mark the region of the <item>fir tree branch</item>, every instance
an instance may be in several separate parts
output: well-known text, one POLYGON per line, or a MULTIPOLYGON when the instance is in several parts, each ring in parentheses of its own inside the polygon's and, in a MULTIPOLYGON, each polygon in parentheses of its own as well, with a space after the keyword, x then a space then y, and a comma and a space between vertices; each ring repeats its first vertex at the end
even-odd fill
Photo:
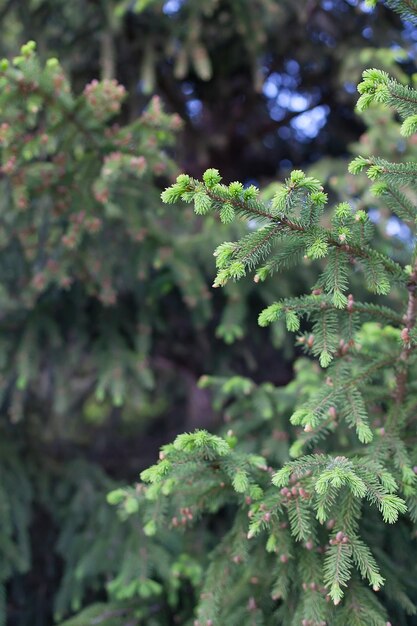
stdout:
POLYGON ((385 185, 381 195, 386 196, 388 205, 397 215, 401 219, 411 228, 415 228, 416 224, 416 210, 414 206, 412 206, 410 200, 397 188, 390 185, 385 185))
POLYGON ((15 85, 16 89, 21 89, 22 85, 26 84, 31 87, 34 93, 38 93, 43 100, 45 104, 52 107, 57 106, 64 117, 71 125, 75 126, 78 130, 86 139, 95 150, 101 154, 102 149, 97 139, 83 123, 78 118, 73 111, 69 109, 60 101, 59 97, 53 98, 49 92, 33 81, 27 81, 25 78, 22 82, 10 73, 8 73, 7 78, 9 82, 15 85))
MULTIPOLYGON (((260 217, 270 220, 277 225, 277 227, 287 228, 291 231, 301 233, 308 233, 312 229, 294 221, 283 215, 278 217, 266 210, 237 198, 229 197, 226 199, 205 186, 204 190, 206 194, 210 199, 219 204, 229 203, 235 208, 256 218, 260 217)), ((367 246, 359 247, 335 239, 330 231, 326 229, 322 229, 329 245, 333 247, 344 251, 357 258, 372 259, 372 256, 367 246)), ((378 254, 380 260, 386 271, 398 278, 403 272, 402 267, 384 255, 378 254)), ((191 192, 195 191, 195 184, 189 186, 188 190, 191 192)))
MULTIPOLYGON (((357 313, 368 317, 371 319, 381 319, 392 324, 402 326, 404 323, 404 317, 387 307, 366 303, 356 302, 355 300, 354 304, 350 304, 348 310, 351 315, 357 313)), ((294 299, 294 304, 282 302, 282 312, 293 311, 297 313, 302 309, 304 313, 308 314, 312 312, 330 310, 340 312, 341 309, 335 306, 329 299, 314 297, 314 301, 311 296, 294 299), (311 302, 307 299, 311 297, 311 302)))
MULTIPOLYGON (((240 209, 240 210, 253 215, 253 217, 258 217, 265 218, 271 220, 276 221, 275 217, 270 213, 257 207, 252 206, 247 203, 236 198, 228 198, 227 202, 231 204, 235 208, 240 209)), ((209 198, 216 202, 220 204, 224 204, 226 200, 212 191, 206 187, 205 192, 209 198)), ((192 191, 195 189, 191 186, 190 191, 192 191)), ((300 227, 298 230, 302 230, 300 227)))
POLYGON ((276 227, 272 229, 267 233, 263 239, 245 253, 239 260, 242 262, 250 261, 257 253, 261 249, 267 244, 269 244, 269 241, 274 238, 281 229, 279 224, 276 227))

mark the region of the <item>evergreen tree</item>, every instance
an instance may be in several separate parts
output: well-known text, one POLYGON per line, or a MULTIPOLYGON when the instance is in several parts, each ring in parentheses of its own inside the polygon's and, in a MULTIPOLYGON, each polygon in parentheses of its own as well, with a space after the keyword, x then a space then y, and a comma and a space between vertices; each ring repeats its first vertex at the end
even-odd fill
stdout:
MULTIPOLYGON (((322 3, 267 2, 180 2, 171 17, 161 12, 166 2, 91 3, 37 2, 29 5, 18 1, 0 6, 4 35, 1 45, 8 54, 31 33, 41 40, 39 57, 32 43, 23 46, 20 56, 1 64, 0 197, 1 401, 2 419, 0 537, 0 622, 31 626, 78 613, 68 624, 190 624, 203 585, 219 585, 230 540, 225 537, 206 581, 204 570, 213 545, 228 532, 240 543, 232 557, 235 581, 218 607, 220 624, 245 620, 248 606, 252 621, 262 619, 258 604, 265 598, 264 619, 273 619, 266 575, 274 557, 266 555, 261 538, 246 539, 246 498, 256 499, 256 488, 270 488, 263 458, 276 470, 290 460, 287 415, 311 400, 324 375, 308 358, 297 361, 295 381, 283 389, 238 375, 258 371, 253 355, 284 344, 287 358, 292 355, 281 321, 273 324, 267 340, 251 326, 250 311, 286 298, 282 316, 291 328, 298 325, 288 300, 306 291, 322 261, 312 253, 304 264, 305 241, 295 242, 286 231, 276 259, 268 259, 256 281, 229 282, 212 297, 207 288, 213 242, 220 238, 218 214, 229 239, 244 238, 248 265, 267 252, 268 240, 253 252, 249 238, 259 222, 235 220, 244 190, 236 183, 214 212, 203 185, 195 197, 198 216, 178 206, 160 207, 160 186, 177 171, 172 159, 175 132, 183 125, 178 115, 167 115, 159 98, 150 98, 153 88, 187 121, 186 139, 196 171, 202 163, 225 155, 229 179, 237 164, 221 146, 231 134, 230 155, 241 147, 241 92, 246 91, 251 131, 247 143, 257 149, 245 159, 245 178, 257 163, 263 175, 276 172, 265 167, 258 154, 269 131, 288 127, 296 161, 324 145, 295 142, 294 110, 283 120, 270 120, 272 101, 259 93, 264 50, 273 50, 266 78, 278 71, 286 81, 295 48, 301 72, 291 79, 331 80, 320 96, 339 113, 329 121, 329 128, 343 128, 336 120, 350 118, 339 57, 333 53, 329 37, 347 38, 346 49, 361 47, 367 40, 361 33, 368 19, 364 8, 337 1, 332 12, 322 3), (147 462, 137 451, 145 424, 162 414, 170 418, 169 432, 153 427, 159 442, 177 431, 185 403, 189 429, 207 412, 205 387, 213 388, 216 410, 225 414, 227 446, 235 451, 218 500, 217 457, 206 468, 207 445, 226 449, 222 439, 202 434, 196 444, 202 452, 193 470, 205 470, 191 492, 161 498, 142 484, 124 490, 103 469, 124 481, 147 462), (199 124, 187 106, 196 98, 216 114, 201 150, 195 136, 199 124), (292 272, 282 274, 280 281, 264 281, 266 274, 297 261, 297 293, 292 272), (304 48, 276 35, 277 29, 308 34, 304 48), (208 342, 215 324, 217 337, 234 346, 226 353, 208 342), (326 44, 326 63, 318 63, 312 74, 310 60, 324 49, 326 44), (207 369, 215 375, 201 380, 201 391, 194 389, 195 376, 207 369), (235 50, 223 68, 225 41, 235 50), (45 60, 55 48, 63 56, 63 68, 55 58, 45 60), (200 514, 205 533, 189 527, 200 514), (106 505, 104 493, 110 491, 110 502, 121 502, 119 509, 106 505), (216 524, 202 514, 207 507, 216 514, 216 524), (157 525, 166 518, 170 527, 161 534, 157 525), (130 97, 114 77, 130 85, 130 97), (242 496, 247 480, 255 491, 242 496), (247 332, 251 342, 237 342, 247 332), (260 110, 268 123, 259 125, 260 110), (214 498, 205 481, 212 481, 214 498)), ((357 302, 355 313, 400 324, 401 288, 378 309, 378 294, 362 310, 357 302)), ((385 344, 394 351, 395 331, 367 325, 354 339, 372 354, 385 344)), ((333 311, 344 333, 355 334, 357 319, 349 332, 338 309, 344 293, 325 285, 316 287, 331 294, 316 301, 333 311)), ((374 22, 374 43, 389 31, 395 39, 400 23, 385 12, 374 22)), ((329 453, 348 446, 345 433, 331 426, 329 453)), ((372 420, 377 409, 378 398, 368 387, 362 390, 372 420)), ((388 536, 409 560, 408 544, 381 532, 380 547, 388 536)), ((272 374, 274 382, 285 380, 283 352, 272 374)), ((313 332, 305 332, 298 343, 315 352, 313 332)), ((359 300, 361 272, 353 271, 351 290, 359 300)), ((319 213, 325 200, 315 181, 318 205, 303 210, 319 213)), ((303 299, 307 315, 320 327, 316 309, 303 299)), ((396 247, 395 260, 403 265, 408 246, 396 247)), ((364 415, 357 428, 363 441, 369 436, 364 415)), ((366 527, 360 534, 378 553, 366 527)), ((268 189, 258 203, 268 211, 268 189)), ((290 591, 296 588, 297 572, 289 578, 290 591)), ((371 240, 380 252, 386 252, 378 237, 371 240)), ((199 612, 212 610, 209 595, 199 612)), ((354 123, 348 137, 355 137, 361 126, 354 123)), ((332 225, 330 233, 349 236, 332 225)), ((279 140, 278 153, 290 145, 279 140)), ((177 146, 174 154, 190 159, 177 146)), ((378 187, 384 199, 392 192, 378 187)), ((360 359, 351 366, 362 372, 360 359)), ((307 93, 318 94, 310 82, 307 93)), ((288 603, 280 611, 294 611, 288 603)))
POLYGON ((158 93, 168 110, 179 113, 184 121, 184 140, 176 146, 176 154, 183 167, 196 176, 213 164, 221 168, 227 180, 277 178, 289 167, 316 160, 323 154, 339 155, 345 153, 347 143, 355 139, 361 131, 360 120, 353 115, 354 79, 343 70, 347 56, 354 56, 354 69, 362 48, 387 46, 392 41, 403 45, 401 19, 382 5, 371 14, 362 0, 299 0, 295 3, 290 0, 163 0, 138 1, 130 0, 40 0, 33 2, 14 0, 0 4, 0 16, 6 32, 0 43, 1 55, 15 54, 16 46, 32 39, 38 42, 42 59, 52 54, 59 57, 76 90, 80 90, 95 77, 114 78, 127 87, 129 95, 125 105, 125 115, 133 120, 151 94, 158 93), (316 122, 306 126, 308 113, 316 122))
MULTIPOLYGON (((272 624, 315 626, 327 624, 345 626, 411 624, 417 611, 415 540, 417 516, 417 450, 415 444, 415 404, 417 289, 416 241, 403 240, 407 263, 397 262, 379 248, 368 213, 344 201, 332 207, 330 224, 322 223, 327 197, 320 181, 296 169, 278 189, 270 203, 261 201, 257 188, 236 182, 224 186, 218 170, 207 169, 201 181, 184 174, 161 195, 164 202, 192 202, 198 215, 218 212, 225 223, 238 216, 250 220, 251 228, 241 240, 220 245, 215 252, 218 271, 214 284, 215 288, 243 278, 252 270, 257 285, 307 258, 320 261, 321 269, 309 295, 277 301, 259 314, 261 327, 284 320, 288 331, 297 333, 297 342, 308 356, 317 358, 321 368, 303 358, 298 366, 301 385, 297 394, 297 381, 284 390, 258 387, 243 379, 202 381, 214 385, 226 407, 229 429, 222 437, 203 430, 183 434, 162 448, 159 463, 142 473, 141 495, 136 500, 149 535, 162 536, 165 528, 188 527, 215 513, 223 519, 195 610, 195 625, 272 624), (351 276, 359 274, 372 299, 359 300, 350 290, 351 276), (256 437, 257 419, 275 422, 275 436, 256 437), (290 410, 293 429, 289 449, 278 427, 290 410), (399 312, 388 296, 397 291, 403 306, 399 312), (229 406, 230 393, 241 399, 229 406)), ((379 157, 359 156, 349 165, 352 175, 365 170, 376 194, 396 217, 416 229, 416 162, 395 162, 379 157)), ((402 136, 411 137, 417 130, 417 90, 398 82, 381 70, 366 70, 359 86, 359 112, 376 103, 393 108, 402 119, 402 136)), ((120 489, 109 497, 124 509, 135 494, 120 489)), ((409 2, 396 2, 394 6, 415 21, 417 8, 409 2)))
MULTIPOLYGON (((0 620, 33 624, 35 619, 47 620, 54 609, 57 617, 81 608, 89 591, 130 567, 128 553, 138 542, 134 523, 127 534, 117 524, 116 512, 106 509, 105 493, 118 485, 104 473, 119 477, 133 476, 132 465, 145 467, 151 458, 137 452, 144 447, 140 439, 149 422, 182 409, 184 423, 197 424, 199 407, 207 405, 205 393, 195 388, 196 377, 203 371, 199 356, 193 372, 186 360, 188 346, 198 335, 205 362, 212 361, 219 372, 230 370, 225 359, 204 339, 215 315, 218 340, 231 344, 243 336, 255 284, 242 291, 232 284, 222 306, 212 300, 207 283, 213 260, 211 252, 219 227, 215 219, 203 221, 191 211, 167 210, 160 202, 161 180, 173 179, 178 169, 167 153, 182 122, 178 115, 166 115, 157 95, 135 121, 119 125, 127 93, 114 79, 94 80, 76 94, 56 57, 43 62, 30 41, 12 61, 0 61, 0 156, 0 227, 1 377, 0 400, 4 446, 0 452, 0 463, 4 484, 0 548, 2 557, 0 620), (114 565, 108 569, 107 538, 111 535, 116 545, 114 565), (46 576, 49 594, 39 600, 37 585, 44 586, 46 576), (35 528, 42 541, 31 541, 30 528, 35 528), (57 569, 57 554, 64 562, 62 577, 57 569), (85 499, 92 492, 102 506, 85 499), (41 542, 51 545, 50 550, 37 550, 41 542), (87 459, 83 464, 73 460, 82 455, 87 459)), ((260 299, 266 304, 276 298, 278 293, 265 288, 260 299)), ((244 227, 231 225, 230 233, 238 237, 244 227)), ((139 597, 150 597, 149 588, 139 589, 139 597)), ((237 343, 235 358, 247 350, 237 343)), ((179 556, 169 540, 165 549, 179 556)), ((169 431, 176 433, 179 427, 171 420, 169 431)), ((156 432, 156 449, 164 439, 156 432)), ((116 584, 113 595, 118 599, 120 589, 116 584)), ((289 282, 279 292, 289 291, 289 282)))

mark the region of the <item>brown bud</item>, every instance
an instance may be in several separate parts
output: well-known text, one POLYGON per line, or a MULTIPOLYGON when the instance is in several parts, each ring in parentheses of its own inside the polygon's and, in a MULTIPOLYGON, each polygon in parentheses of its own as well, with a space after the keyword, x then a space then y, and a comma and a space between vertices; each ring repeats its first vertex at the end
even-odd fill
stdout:
POLYGON ((404 343, 407 344, 409 343, 410 339, 409 329, 406 327, 402 329, 401 334, 401 338, 404 343))
POLYGON ((332 420, 335 420, 337 415, 337 412, 335 407, 333 406, 332 405, 329 409, 328 413, 332 420))

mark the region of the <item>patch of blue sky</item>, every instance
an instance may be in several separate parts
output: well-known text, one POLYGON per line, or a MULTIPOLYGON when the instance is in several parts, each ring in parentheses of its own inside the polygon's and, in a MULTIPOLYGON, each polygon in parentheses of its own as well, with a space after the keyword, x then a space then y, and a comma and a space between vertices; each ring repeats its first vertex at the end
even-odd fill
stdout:
POLYGON ((390 236, 397 237, 403 241, 410 241, 412 238, 412 234, 410 228, 405 224, 401 220, 394 216, 392 216, 387 220, 386 227, 386 233, 390 236))
POLYGON ((417 47, 417 29, 415 25, 409 22, 404 22, 403 37, 404 41, 408 44, 407 48, 411 48, 410 52, 412 52, 412 59, 415 63, 415 58, 417 47))
POLYGON ((289 59, 285 64, 285 68, 289 75, 298 75, 300 70, 300 66, 298 62, 293 59, 289 59))
POLYGON ((164 4, 162 9, 165 14, 168 15, 173 15, 177 13, 181 8, 184 2, 184 0, 167 0, 164 4))
POLYGON ((353 94, 357 92, 357 87, 355 83, 351 82, 345 82, 343 85, 345 91, 350 94, 353 94))
POLYGON ((346 0, 346 2, 352 6, 357 7, 358 7, 361 12, 366 13, 371 13, 374 9, 370 6, 367 4, 365 0, 346 0))
POLYGON ((288 111, 293 112, 302 112, 311 106, 311 105, 316 94, 304 93, 295 90, 298 82, 296 79, 295 84, 291 84, 292 80, 289 81, 285 79, 294 79, 287 74, 282 74, 272 73, 265 81, 263 87, 263 93, 269 101, 268 105, 271 118, 276 121, 280 121, 284 119, 288 111))
POLYGON ((297 61, 289 60, 287 64, 288 73, 282 73, 272 72, 264 81, 262 89, 264 95, 269 99, 275 99, 280 91, 284 88, 289 89, 294 91, 297 87, 299 83, 299 72, 297 67, 298 65, 297 61))
POLYGON ((297 139, 302 140, 313 139, 317 136, 321 129, 325 126, 330 109, 327 105, 319 105, 311 109, 302 113, 291 120, 290 125, 296 132, 297 139))
POLYGON ((322 0, 322 1, 321 5, 323 9, 327 11, 331 11, 335 8, 335 4, 334 0, 322 0))
POLYGON ((376 223, 377 223, 380 221, 381 213, 379 209, 375 208, 370 208, 368 211, 368 216, 371 222, 376 223))
POLYGON ((371 39, 373 35, 373 30, 369 25, 362 30, 362 35, 367 39, 371 39))
POLYGON ((293 112, 301 112, 306 110, 310 105, 311 101, 311 97, 297 92, 293 92, 287 89, 283 89, 279 91, 276 99, 276 103, 282 108, 286 109, 293 112))
MULTIPOLYGON (((414 238, 412 232, 408 226, 404 223, 396 216, 392 216, 387 219, 385 226, 385 230, 388 236, 397 237, 402 241, 411 244, 414 238)), ((371 208, 368 210, 368 214, 370 221, 376 224, 381 221, 381 211, 375 208, 371 208)))
POLYGON ((194 98, 195 99, 191 99, 186 102, 186 106, 189 117, 193 120, 197 120, 201 114, 203 106, 201 100, 194 98))

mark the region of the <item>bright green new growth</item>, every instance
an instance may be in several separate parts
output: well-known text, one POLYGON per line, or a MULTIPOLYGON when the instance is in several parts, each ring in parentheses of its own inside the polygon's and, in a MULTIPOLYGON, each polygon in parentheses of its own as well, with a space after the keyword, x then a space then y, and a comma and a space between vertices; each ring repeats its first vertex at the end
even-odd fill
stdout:
MULTIPOLYGON (((408 249, 409 263, 401 265, 374 245, 373 227, 366 213, 343 201, 329 210, 321 182, 297 170, 281 185, 270 203, 263 202, 254 186, 246 189, 239 183, 223 184, 217 169, 205 172, 202 182, 183 175, 161 196, 165 202, 192 201, 198 214, 218 213, 224 223, 236 218, 251 220, 249 232, 239 241, 220 244, 215 253, 218 272, 213 286, 218 287, 254 272, 255 283, 302 262, 315 262, 318 276, 311 293, 271 304, 258 316, 261 327, 284 320, 288 331, 299 333, 296 340, 306 353, 318 358, 323 369, 315 383, 287 406, 292 410, 291 423, 298 429, 289 453, 294 459, 276 471, 261 459, 254 460, 233 432, 223 440, 200 431, 179 437, 173 445, 164 447, 162 461, 142 474, 142 479, 151 482, 146 498, 150 512, 156 502, 164 501, 175 527, 178 503, 192 511, 192 519, 234 503, 237 512, 233 523, 213 557, 198 607, 196 625, 234 623, 247 619, 237 605, 242 589, 233 564, 244 562, 248 572, 260 559, 269 575, 260 583, 273 601, 253 600, 250 623, 318 626, 328 624, 385 626, 388 620, 386 597, 411 615, 417 612, 404 587, 395 580, 395 565, 382 551, 369 526, 375 524, 400 524, 407 533, 417 520, 416 451, 412 444, 415 425, 414 382, 416 371, 417 261, 415 249, 408 249), (359 302, 351 291, 359 272, 372 299, 359 302), (384 298, 394 289, 402 294, 403 309, 400 313, 384 298), (221 584, 222 568, 228 571, 230 589, 226 593, 221 584), (385 588, 382 603, 373 594, 385 588), (321 452, 324 445, 335 454, 321 452)), ((383 159, 358 157, 350 164, 350 172, 357 175, 364 169, 374 183, 373 192, 385 200, 388 208, 415 231, 417 212, 415 201, 416 163, 391 163, 383 159)), ((402 135, 408 136, 417 130, 417 91, 401 85, 380 70, 367 70, 359 87, 359 111, 375 103, 392 107, 403 118, 402 135)), ((256 394, 249 386, 246 393, 256 394)))
MULTIPOLYGON (((383 295, 389 293, 392 284, 405 285, 408 279, 405 269, 371 246, 373 227, 364 211, 355 212, 349 204, 342 203, 335 207, 329 227, 323 226, 321 220, 327 197, 319 180, 306 176, 300 171, 294 171, 285 184, 281 186, 270 204, 266 205, 257 199, 251 188, 249 196, 241 184, 233 183, 228 186, 221 184, 217 171, 208 170, 200 182, 181 175, 173 186, 162 194, 164 202, 174 202, 181 198, 188 202, 194 202, 196 213, 201 214, 218 211, 222 220, 225 212, 231 220, 234 215, 256 220, 259 227, 234 244, 222 244, 215 252, 218 271, 214 287, 225 285, 230 280, 236 280, 246 275, 248 271, 255 269, 255 281, 265 280, 268 275, 299 263, 302 258, 314 260, 326 258, 327 262, 313 289, 313 295, 272 305, 260 315, 259 323, 264 326, 285 316, 288 331, 299 331, 301 317, 305 316, 311 321, 314 332, 313 354, 318 355, 322 366, 328 366, 336 353, 341 339, 348 344, 353 341, 354 329, 361 317, 378 318, 378 312, 371 304, 354 302, 352 297, 348 300, 349 274, 353 271, 362 271, 367 289, 373 293, 383 295), (344 327, 340 333, 340 324, 344 327)), ((358 159, 352 165, 352 171, 371 166, 367 159, 358 159)))

